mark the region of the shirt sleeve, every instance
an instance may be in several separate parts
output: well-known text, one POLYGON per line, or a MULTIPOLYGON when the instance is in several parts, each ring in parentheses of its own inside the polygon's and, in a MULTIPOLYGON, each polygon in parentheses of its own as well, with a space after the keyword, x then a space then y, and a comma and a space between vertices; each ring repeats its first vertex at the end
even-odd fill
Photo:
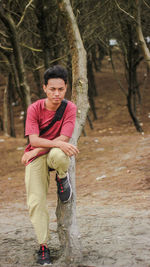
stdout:
POLYGON ((77 108, 76 105, 70 102, 66 109, 66 111, 64 115, 64 119, 60 134, 61 135, 63 135, 71 138, 72 136, 75 125, 76 115, 77 108))
POLYGON ((38 117, 36 109, 36 107, 32 104, 28 107, 27 112, 26 122, 25 129, 25 134, 26 136, 34 134, 38 134, 39 136, 39 126, 38 117))

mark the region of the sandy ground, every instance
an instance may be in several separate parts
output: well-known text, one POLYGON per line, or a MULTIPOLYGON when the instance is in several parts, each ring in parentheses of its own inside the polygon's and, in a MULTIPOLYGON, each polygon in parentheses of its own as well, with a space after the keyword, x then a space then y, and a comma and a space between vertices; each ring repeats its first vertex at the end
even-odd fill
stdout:
MULTIPOLYGON (((90 130, 88 124, 85 128, 87 135, 80 138, 79 143, 80 154, 77 158, 76 184, 77 190, 77 219, 82 243, 83 259, 80 266, 116 266, 120 267, 135 266, 145 267, 150 266, 150 177, 149 150, 150 140, 148 114, 149 110, 149 98, 145 104, 146 111, 143 112, 145 120, 145 134, 141 135, 136 132, 128 115, 125 101, 121 94, 116 87, 115 93, 109 90, 109 84, 107 85, 107 93, 100 85, 99 96, 96 101, 98 120, 93 122, 94 130, 90 130), (109 101, 105 101, 108 96, 108 90, 110 94, 109 101)), ((35 252, 38 247, 32 226, 29 220, 26 202, 26 197, 24 185, 24 166, 20 165, 20 160, 26 141, 23 137, 12 138, 0 136, 0 151, 1 157, 0 180, 0 267, 31 266, 37 266, 36 261, 35 252)), ((60 255, 60 248, 57 233, 55 211, 57 202, 56 187, 53 175, 52 174, 48 197, 48 202, 50 218, 50 228, 51 236, 49 243, 54 266, 63 266, 60 255)), ((97 82, 108 82, 104 73, 98 77, 97 82)))
MULTIPOLYGON (((150 266, 150 212, 149 205, 150 199, 149 184, 149 153, 150 135, 142 136, 136 134, 131 136, 124 135, 120 136, 94 137, 82 137, 79 142, 80 154, 77 160, 77 211, 78 225, 80 230, 83 253, 83 266, 150 266), (89 146, 90 148, 88 155, 86 152, 89 146)), ((17 168, 18 163, 16 158, 15 166, 5 166, 5 174, 0 182, 0 198, 1 202, 0 219, 0 266, 36 266, 35 252, 38 248, 32 227, 28 217, 24 186, 23 168, 21 166, 17 176, 17 168)), ((56 194, 56 186, 52 175, 48 198, 48 202, 50 217, 51 238, 49 242, 54 265, 59 266, 64 266, 60 259, 60 251, 57 233, 55 211, 57 199, 56 194)), ((18 139, 16 148, 16 141, 11 138, 5 138, 1 144, 1 148, 7 143, 12 150, 7 150, 8 156, 7 160, 13 156, 15 150, 18 155, 22 153, 18 148, 21 149, 22 140, 18 139)))

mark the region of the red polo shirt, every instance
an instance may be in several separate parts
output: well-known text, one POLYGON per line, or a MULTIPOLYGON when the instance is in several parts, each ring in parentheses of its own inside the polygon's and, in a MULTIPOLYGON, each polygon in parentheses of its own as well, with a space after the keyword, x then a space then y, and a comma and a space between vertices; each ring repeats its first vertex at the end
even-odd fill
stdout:
MULTIPOLYGON (((47 126, 52 120, 56 112, 57 111, 51 111, 45 108, 45 99, 40 99, 35 102, 28 107, 27 114, 25 130, 25 135, 28 136, 34 134, 35 134, 39 135, 41 130, 47 126)), ((68 101, 67 106, 65 110, 61 120, 56 122, 48 131, 44 133, 41 137, 50 140, 52 140, 61 135, 63 135, 71 138, 74 129, 76 116, 76 111, 77 109, 75 104, 70 101, 68 101)), ((35 148, 30 145, 30 144, 26 147, 25 152, 27 152, 32 150, 35 148)), ((45 154, 46 152, 42 151, 44 152, 39 153, 38 156, 45 154)))

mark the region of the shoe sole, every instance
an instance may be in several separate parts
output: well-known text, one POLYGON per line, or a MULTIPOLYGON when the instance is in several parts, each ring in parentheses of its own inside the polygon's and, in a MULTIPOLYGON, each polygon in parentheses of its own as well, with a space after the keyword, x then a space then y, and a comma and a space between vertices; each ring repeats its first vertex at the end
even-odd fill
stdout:
POLYGON ((52 265, 51 261, 50 263, 41 263, 37 262, 37 264, 43 266, 52 265))

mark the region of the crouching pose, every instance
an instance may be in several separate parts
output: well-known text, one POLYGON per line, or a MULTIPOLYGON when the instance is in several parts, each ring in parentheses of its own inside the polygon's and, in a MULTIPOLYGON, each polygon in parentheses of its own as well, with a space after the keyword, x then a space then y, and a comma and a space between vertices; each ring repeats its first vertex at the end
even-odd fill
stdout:
POLYGON ((57 192, 60 199, 64 203, 70 200, 72 193, 71 186, 69 180, 69 176, 67 172, 71 156, 75 155, 79 152, 76 146, 68 143, 72 135, 75 126, 76 110, 76 106, 71 101, 67 101, 64 99, 67 88, 67 73, 66 69, 59 65, 55 65, 44 72, 44 83, 43 88, 46 95, 46 98, 38 100, 29 106, 27 112, 25 135, 29 137, 29 143, 22 158, 22 163, 26 165, 25 170, 25 182, 27 197, 27 203, 29 210, 29 215, 35 231, 40 248, 38 254, 38 258, 37 262, 42 265, 51 263, 50 255, 50 251, 47 245, 49 229, 49 214, 47 209, 46 200, 49 182, 49 170, 52 169, 56 170, 56 174, 57 192))

